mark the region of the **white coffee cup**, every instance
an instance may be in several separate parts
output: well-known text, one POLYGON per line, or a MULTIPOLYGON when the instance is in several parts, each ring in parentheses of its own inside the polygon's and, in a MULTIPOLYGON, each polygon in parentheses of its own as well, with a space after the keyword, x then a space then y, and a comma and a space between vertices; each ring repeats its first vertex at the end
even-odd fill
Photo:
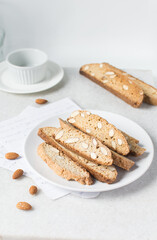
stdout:
POLYGON ((48 57, 45 53, 37 49, 34 49, 26 48, 24 49, 19 49, 9 53, 6 58, 6 61, 8 69, 9 74, 12 79, 12 81, 18 84, 26 84, 24 85, 34 84, 42 81, 46 75, 48 57))

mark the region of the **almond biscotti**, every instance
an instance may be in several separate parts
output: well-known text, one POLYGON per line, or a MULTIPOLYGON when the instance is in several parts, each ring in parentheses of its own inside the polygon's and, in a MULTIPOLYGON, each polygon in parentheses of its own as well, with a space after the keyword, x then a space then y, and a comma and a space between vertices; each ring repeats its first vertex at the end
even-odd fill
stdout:
POLYGON ((132 106, 136 108, 140 106, 142 104, 144 97, 144 93, 142 89, 135 82, 130 79, 128 79, 128 77, 125 72, 121 70, 114 67, 107 63, 103 63, 99 64, 87 64, 81 67, 80 69, 80 73, 109 91, 123 100, 132 106))
POLYGON ((38 150, 37 151, 39 155, 47 164, 51 169, 53 169, 56 174, 68 180, 73 180, 77 181, 82 184, 86 184, 89 185, 93 184, 93 181, 89 173, 82 167, 77 163, 75 162, 61 151, 60 151, 52 146, 45 143, 43 143, 38 146, 38 150))
POLYGON ((74 111, 68 119, 68 122, 74 126, 75 127, 91 136, 95 137, 101 141, 101 142, 114 151, 120 153, 118 154, 126 155, 130 152, 131 154, 135 156, 139 156, 143 154, 144 153, 146 149, 145 149, 141 147, 137 144, 138 140, 117 129, 116 127, 109 123, 103 118, 97 115, 93 114, 89 113, 91 112, 80 110, 76 110, 78 111, 74 111))
POLYGON ((104 144, 111 149, 123 155, 127 155, 130 151, 128 143, 126 139, 120 130, 118 130, 115 126, 111 124, 106 120, 98 115, 92 114, 87 111, 80 110, 73 112, 69 118, 67 119, 70 124, 84 132, 98 139, 104 144))
POLYGON ((57 133, 55 134, 54 135, 55 140, 65 147, 83 157, 98 164, 108 165, 112 165, 113 161, 112 156, 110 149, 109 149, 98 140, 88 135, 73 127, 66 124, 66 122, 59 118, 60 122, 61 128, 59 128, 57 133))
POLYGON ((117 172, 115 167, 113 166, 111 166, 99 165, 80 156, 73 152, 72 152, 61 145, 57 142, 55 140, 52 136, 56 131, 57 133, 57 128, 47 127, 39 129, 38 134, 41 138, 49 144, 53 146, 68 156, 74 161, 78 163, 88 171, 89 171, 91 175, 95 177, 95 179, 99 180, 99 181, 107 183, 114 183, 117 177, 117 172))
MULTIPOLYGON (((132 160, 128 159, 121 155, 111 150, 113 160, 113 164, 124 169, 128 171, 134 164, 134 162, 132 160)), ((62 128, 67 129, 65 128, 69 129, 70 127, 70 125, 66 122, 62 120, 60 120, 60 124, 62 128)), ((99 141, 97 140, 99 139, 95 138, 96 141, 99 141)))
POLYGON ((125 170, 129 171, 134 165, 135 164, 134 161, 131 160, 111 150, 112 154, 113 162, 113 164, 125 170))
MULTIPOLYGON (((63 152, 75 161, 75 160, 81 165, 87 169, 96 179, 103 182, 111 183, 116 180, 115 179, 117 174, 115 169, 111 174, 111 168, 108 167, 110 166, 105 166, 99 165, 88 160, 74 153, 62 146, 54 140, 53 135, 57 132, 57 128, 51 127, 43 127, 45 128, 40 128, 38 131, 38 135, 45 141, 49 144, 58 148, 59 150, 63 150, 63 152), (101 171, 101 174, 99 176, 99 171, 101 171), (104 174, 102 174, 103 170, 104 172, 104 174)), ((113 151, 110 152, 112 152, 113 164, 125 170, 129 171, 132 166, 133 168, 134 163, 133 161, 123 156, 118 154, 113 151)))
POLYGON ((134 77, 131 75, 126 73, 126 75, 128 78, 130 80, 134 82, 143 90, 144 94, 144 102, 149 103, 147 104, 157 105, 157 89, 154 87, 146 83, 139 79, 134 77))
POLYGON ((131 142, 133 142, 137 144, 139 143, 139 140, 134 138, 134 137, 131 136, 124 132, 120 130, 125 137, 128 143, 131 142))

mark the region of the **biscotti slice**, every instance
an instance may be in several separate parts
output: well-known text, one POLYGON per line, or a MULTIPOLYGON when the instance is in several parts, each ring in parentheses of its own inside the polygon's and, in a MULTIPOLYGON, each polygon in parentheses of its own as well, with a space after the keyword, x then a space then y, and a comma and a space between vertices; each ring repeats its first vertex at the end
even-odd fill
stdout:
POLYGON ((75 162, 65 154, 52 146, 45 143, 43 143, 38 146, 38 150, 37 151, 39 155, 47 164, 51 169, 53 169, 56 174, 68 180, 73 180, 77 181, 82 184, 90 185, 93 184, 93 181, 90 175, 85 169, 75 162))
POLYGON ((101 117, 97 115, 91 114, 91 113, 87 111, 77 110, 78 111, 74 111, 68 119, 68 122, 77 128, 85 133, 98 139, 104 144, 108 147, 114 151, 118 152, 119 154, 126 155, 129 153, 135 156, 139 156, 143 154, 144 153, 146 149, 143 148, 138 145, 137 144, 138 140, 119 130, 114 126, 101 117))
POLYGON ((102 64, 95 63, 97 64, 87 64, 81 67, 80 69, 80 73, 109 91, 123 100, 132 106, 137 108, 138 107, 142 104, 144 96, 143 90, 136 84, 132 81, 128 79, 128 78, 125 74, 124 75, 122 70, 116 68, 107 63, 100 63, 102 64))
MULTIPOLYGON (((49 144, 58 148, 59 150, 63 150, 64 153, 70 157, 75 161, 75 160, 81 165, 87 169, 97 180, 104 182, 111 183, 115 181, 117 175, 116 170, 110 168, 110 166, 105 166, 99 165, 88 160, 74 153, 57 143, 52 136, 58 131, 57 128, 51 127, 47 127, 43 128, 40 128, 38 132, 38 135, 45 141, 49 144), (101 174, 100 175, 97 173, 101 172, 101 174), (104 170, 104 175, 103 173, 104 170), (111 172, 112 170, 112 174, 111 172)), ((113 164, 128 171, 134 164, 134 163, 132 160, 128 159, 125 157, 114 152, 114 151, 110 151, 112 152, 113 164)))
POLYGON ((132 75, 126 73, 126 75, 130 81, 132 81, 136 84, 143 90, 144 94, 144 102, 154 105, 157 105, 157 89, 154 87, 148 84, 137 78, 132 76, 132 75))
POLYGON ((137 144, 139 143, 139 140, 134 138, 134 137, 131 136, 124 132, 120 130, 125 137, 128 143, 131 142, 133 142, 137 144))
POLYGON ((123 155, 127 155, 130 151, 128 143, 126 139, 120 130, 118 130, 115 126, 111 124, 106 120, 98 115, 92 114, 90 112, 82 110, 78 110, 78 111, 73 112, 69 118, 68 117, 68 122, 74 126, 85 133, 89 134, 91 136, 95 137, 101 141, 104 144, 111 149, 123 155))
POLYGON ((61 145, 57 142, 55 140, 52 136, 57 130, 57 128, 52 128, 46 127, 48 128, 43 128, 39 129, 38 134, 41 138, 49 144, 55 147, 59 150, 61 151, 68 156, 74 161, 78 163, 88 171, 89 171, 91 175, 92 175, 98 180, 102 182, 109 183, 114 183, 117 177, 117 172, 115 167, 113 166, 111 166, 99 165, 80 156, 73 152, 72 152, 61 145))
POLYGON ((136 157, 141 156, 146 150, 147 149, 143 148, 137 144, 133 141, 132 142, 131 140, 127 142, 130 144, 130 154, 136 157))
POLYGON ((113 164, 119 167, 124 169, 125 170, 129 171, 134 165, 135 164, 134 161, 131 160, 111 150, 112 154, 113 162, 113 164))
POLYGON ((55 140, 65 147, 83 157, 98 164, 108 165, 112 165, 113 161, 112 156, 110 149, 109 149, 98 140, 84 133, 77 129, 76 129, 71 125, 61 119, 60 118, 60 123, 61 127, 58 131, 54 136, 55 140))

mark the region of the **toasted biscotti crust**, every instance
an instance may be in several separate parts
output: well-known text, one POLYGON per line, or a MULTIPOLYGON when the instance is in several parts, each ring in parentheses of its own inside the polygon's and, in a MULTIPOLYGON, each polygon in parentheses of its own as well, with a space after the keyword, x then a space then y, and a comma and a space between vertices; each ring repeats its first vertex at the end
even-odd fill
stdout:
POLYGON ((144 96, 143 90, 132 81, 128 79, 125 75, 122 70, 118 69, 107 63, 102 63, 100 64, 87 64, 81 67, 80 69, 80 73, 94 82, 98 84, 112 93, 126 102, 132 106, 136 108, 140 106, 142 104, 144 96))
POLYGON ((75 110, 67 120, 72 125, 85 133, 89 134, 91 136, 95 137, 101 141, 104 144, 111 149, 123 155, 127 155, 130 151, 128 143, 125 137, 120 130, 119 130, 113 125, 108 122, 108 121, 101 117, 84 110, 77 110, 76 112, 75 110))
POLYGON ((99 141, 75 128, 71 125, 61 119, 59 119, 61 127, 62 128, 57 131, 59 132, 54 135, 55 140, 65 147, 83 157, 98 164, 108 165, 112 165, 113 161, 111 152, 109 148, 108 148, 99 141))
POLYGON ((46 143, 43 143, 39 145, 37 150, 38 154, 47 164, 51 169, 53 169, 56 174, 66 179, 67 180, 73 180, 77 181, 82 184, 86 184, 89 185, 93 184, 93 181, 89 173, 82 167, 73 161, 61 151, 58 151, 51 146, 46 143), (66 161, 66 164, 62 164, 64 165, 62 166, 56 162, 55 161, 56 156, 64 159, 61 161, 66 161), (76 168, 76 170, 77 174, 69 169, 76 168), (56 152, 53 151, 56 150, 56 152))
POLYGON ((88 171, 90 172, 90 174, 94 176, 97 180, 110 184, 114 182, 115 182, 118 173, 117 172, 114 166, 105 166, 99 165, 84 158, 72 152, 61 145, 55 141, 55 140, 52 136, 55 131, 57 131, 57 129, 55 128, 41 128, 40 130, 39 128, 38 134, 41 138, 49 144, 55 147, 59 150, 66 154, 68 156, 74 161, 78 163, 82 166, 88 171))

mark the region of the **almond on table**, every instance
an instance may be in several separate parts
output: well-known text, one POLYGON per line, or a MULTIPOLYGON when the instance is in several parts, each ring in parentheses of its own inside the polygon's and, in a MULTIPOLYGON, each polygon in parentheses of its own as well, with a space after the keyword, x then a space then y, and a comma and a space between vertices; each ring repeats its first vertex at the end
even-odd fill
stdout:
POLYGON ((29 203, 25 202, 18 202, 16 206, 18 209, 23 210, 31 210, 32 208, 32 207, 29 203))
POLYGON ((35 102, 38 104, 44 104, 48 102, 46 99, 38 98, 40 99, 36 99, 35 102))
POLYGON ((29 193, 32 195, 36 194, 38 189, 37 188, 36 186, 32 185, 29 189, 29 193))
POLYGON ((23 170, 22 169, 18 169, 13 173, 12 178, 12 179, 16 179, 20 178, 23 174, 23 170))
POLYGON ((20 155, 14 152, 9 152, 5 154, 5 158, 11 160, 17 159, 19 156, 20 155))

